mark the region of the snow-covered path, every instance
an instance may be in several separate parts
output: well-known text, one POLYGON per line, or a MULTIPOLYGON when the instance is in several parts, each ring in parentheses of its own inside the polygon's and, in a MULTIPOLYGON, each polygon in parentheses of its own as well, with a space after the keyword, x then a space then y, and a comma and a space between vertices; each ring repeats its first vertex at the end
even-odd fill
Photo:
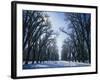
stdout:
POLYGON ((74 62, 70 62, 72 61, 68 62, 70 61, 46 61, 42 63, 40 63, 36 64, 38 63, 33 64, 32 65, 30 61, 29 64, 23 64, 23 69, 31 69, 44 68, 54 68, 67 67, 77 67, 90 66, 90 64, 86 63, 74 62))

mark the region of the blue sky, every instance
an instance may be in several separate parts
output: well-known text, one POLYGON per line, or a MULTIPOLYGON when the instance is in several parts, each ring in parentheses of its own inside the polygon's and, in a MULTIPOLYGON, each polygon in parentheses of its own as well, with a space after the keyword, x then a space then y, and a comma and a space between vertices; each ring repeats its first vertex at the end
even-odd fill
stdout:
POLYGON ((48 15, 52 25, 52 29, 53 29, 55 33, 56 31, 59 35, 58 34, 56 41, 57 39, 57 44, 59 52, 60 60, 61 58, 61 52, 64 39, 68 36, 66 35, 59 30, 59 28, 64 27, 65 28, 66 27, 67 29, 67 23, 64 21, 65 17, 63 12, 47 12, 48 15))

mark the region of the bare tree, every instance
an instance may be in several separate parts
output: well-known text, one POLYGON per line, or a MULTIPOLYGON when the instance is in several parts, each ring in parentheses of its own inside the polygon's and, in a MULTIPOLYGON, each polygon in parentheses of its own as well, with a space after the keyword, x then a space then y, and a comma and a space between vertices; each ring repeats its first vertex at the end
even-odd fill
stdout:
MULTIPOLYGON (((51 22, 49 20, 49 16, 45 13, 47 12, 35 11, 27 10, 23 10, 23 52, 25 64, 28 64, 29 61, 32 61, 33 65, 35 60, 38 64, 39 62, 41 63, 42 61, 49 60, 46 58, 50 55, 47 54, 50 54, 46 52, 48 52, 48 48, 47 47, 49 46, 46 44, 50 44, 49 45, 52 44, 53 41, 49 41, 54 37, 51 36, 55 35, 55 34, 51 28, 51 22)), ((52 54, 52 55, 57 54, 59 53, 57 51, 52 54)), ((56 47, 55 45, 54 47, 56 47)), ((51 55, 51 52, 50 53, 51 55)))
POLYGON ((72 52, 69 53, 75 58, 72 58, 76 60, 74 61, 78 60, 80 63, 80 61, 83 62, 89 61, 87 62, 91 63, 91 58, 90 45, 91 41, 90 40, 90 27, 91 23, 90 22, 91 18, 90 14, 82 13, 67 13, 65 14, 66 20, 64 21, 68 22, 69 20, 70 24, 69 22, 68 30, 67 30, 63 28, 60 29, 61 31, 70 37, 71 44, 69 45, 72 45, 72 52), (67 31, 70 30, 69 32, 67 31))

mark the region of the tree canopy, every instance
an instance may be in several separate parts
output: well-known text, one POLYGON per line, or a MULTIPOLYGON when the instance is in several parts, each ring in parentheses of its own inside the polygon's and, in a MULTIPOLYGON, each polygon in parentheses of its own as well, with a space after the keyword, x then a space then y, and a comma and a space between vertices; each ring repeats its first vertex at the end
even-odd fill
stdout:
POLYGON ((91 38, 90 34, 91 34, 90 30, 91 22, 91 18, 90 14, 82 13, 65 13, 65 18, 66 16, 65 21, 68 22, 69 22, 68 28, 63 28, 59 29, 64 33, 67 35, 65 36, 70 36, 65 40, 64 41, 62 49, 62 60, 68 60, 69 60, 69 57, 71 61, 87 62, 91 63, 91 54, 90 49, 91 47, 90 42, 91 44, 91 39, 89 38, 91 38), (65 54, 67 58, 68 57, 67 59, 65 59, 65 55, 64 57, 65 54))
POLYGON ((46 13, 46 12, 26 10, 23 10, 23 53, 24 57, 23 59, 25 62, 25 64, 28 64, 28 61, 32 61, 33 64, 35 60, 37 63, 49 60, 58 60, 59 56, 58 55, 58 51, 56 47, 57 47, 55 43, 56 43, 55 38, 56 35, 55 34, 51 28, 51 22, 49 21, 49 17, 46 13))

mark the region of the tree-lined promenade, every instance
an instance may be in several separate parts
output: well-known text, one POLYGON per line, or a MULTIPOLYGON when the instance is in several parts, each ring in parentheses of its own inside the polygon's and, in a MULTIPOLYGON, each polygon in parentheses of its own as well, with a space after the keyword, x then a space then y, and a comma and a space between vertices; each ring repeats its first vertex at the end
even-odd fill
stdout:
MULTIPOLYGON (((32 65, 39 64, 46 64, 51 61, 52 63, 57 62, 57 63, 56 67, 58 64, 62 64, 61 61, 78 62, 87 63, 91 63, 91 59, 90 44, 91 40, 90 39, 90 25, 91 27, 90 18, 91 20, 90 14, 80 13, 64 13, 65 17, 65 21, 66 23, 69 22, 69 26, 65 25, 58 30, 64 34, 66 34, 67 38, 63 41, 61 53, 61 60, 59 60, 59 52, 57 44, 57 40, 56 39, 58 35, 57 34, 52 28, 52 21, 50 21, 50 17, 47 13, 47 12, 40 11, 24 10, 23 11, 23 64, 25 68, 29 63, 30 61, 32 65)), ((59 14, 59 11, 58 13, 55 14, 59 14)))

